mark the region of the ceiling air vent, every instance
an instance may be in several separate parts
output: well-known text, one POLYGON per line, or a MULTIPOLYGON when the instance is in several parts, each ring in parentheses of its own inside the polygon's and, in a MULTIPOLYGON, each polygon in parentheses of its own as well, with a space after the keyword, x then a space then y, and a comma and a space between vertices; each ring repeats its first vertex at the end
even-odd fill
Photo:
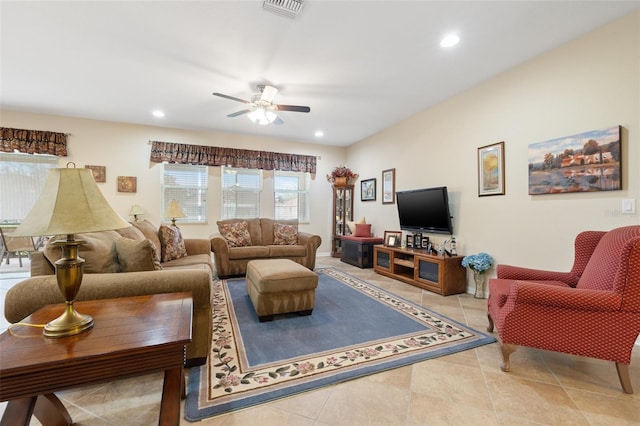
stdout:
POLYGON ((290 18, 294 18, 301 12, 303 4, 301 0, 263 0, 263 9, 271 13, 290 18))

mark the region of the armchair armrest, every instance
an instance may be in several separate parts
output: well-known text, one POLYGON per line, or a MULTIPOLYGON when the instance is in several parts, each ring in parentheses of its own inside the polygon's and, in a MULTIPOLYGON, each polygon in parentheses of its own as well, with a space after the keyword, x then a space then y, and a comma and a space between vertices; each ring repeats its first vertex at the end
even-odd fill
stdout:
POLYGON ((572 287, 576 287, 579 277, 569 272, 561 272, 533 269, 501 264, 496 267, 497 278, 502 279, 509 279, 527 281, 560 281, 572 287))
POLYGON ((620 311, 622 304, 622 296, 615 292, 599 290, 580 289, 523 281, 515 281, 511 287, 508 299, 516 301, 516 304, 525 304, 542 305, 580 311, 620 311))

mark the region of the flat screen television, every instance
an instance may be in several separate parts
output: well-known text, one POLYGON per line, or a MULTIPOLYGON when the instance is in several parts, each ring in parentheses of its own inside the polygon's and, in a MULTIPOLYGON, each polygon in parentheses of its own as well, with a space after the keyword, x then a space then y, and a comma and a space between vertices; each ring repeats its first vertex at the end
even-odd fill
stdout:
POLYGON ((453 231, 448 199, 447 187, 441 187, 427 188, 396 192, 396 200, 398 211, 401 230, 413 232, 421 232, 453 235, 453 231))

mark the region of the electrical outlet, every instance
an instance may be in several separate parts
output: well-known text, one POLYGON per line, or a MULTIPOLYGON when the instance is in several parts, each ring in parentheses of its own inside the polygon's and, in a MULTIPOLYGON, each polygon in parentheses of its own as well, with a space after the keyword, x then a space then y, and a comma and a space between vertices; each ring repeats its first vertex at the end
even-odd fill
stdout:
POLYGON ((635 199, 623 199, 621 203, 621 213, 624 214, 635 214, 636 212, 635 199))

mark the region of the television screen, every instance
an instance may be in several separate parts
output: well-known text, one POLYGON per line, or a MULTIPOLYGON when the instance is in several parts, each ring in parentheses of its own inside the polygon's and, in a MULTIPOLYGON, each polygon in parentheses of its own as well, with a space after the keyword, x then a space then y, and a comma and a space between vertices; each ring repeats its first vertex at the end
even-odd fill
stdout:
POLYGON ((452 235, 453 231, 451 217, 449 208, 447 187, 436 187, 413 190, 396 192, 396 201, 399 215, 400 229, 407 231, 446 234, 452 235))

